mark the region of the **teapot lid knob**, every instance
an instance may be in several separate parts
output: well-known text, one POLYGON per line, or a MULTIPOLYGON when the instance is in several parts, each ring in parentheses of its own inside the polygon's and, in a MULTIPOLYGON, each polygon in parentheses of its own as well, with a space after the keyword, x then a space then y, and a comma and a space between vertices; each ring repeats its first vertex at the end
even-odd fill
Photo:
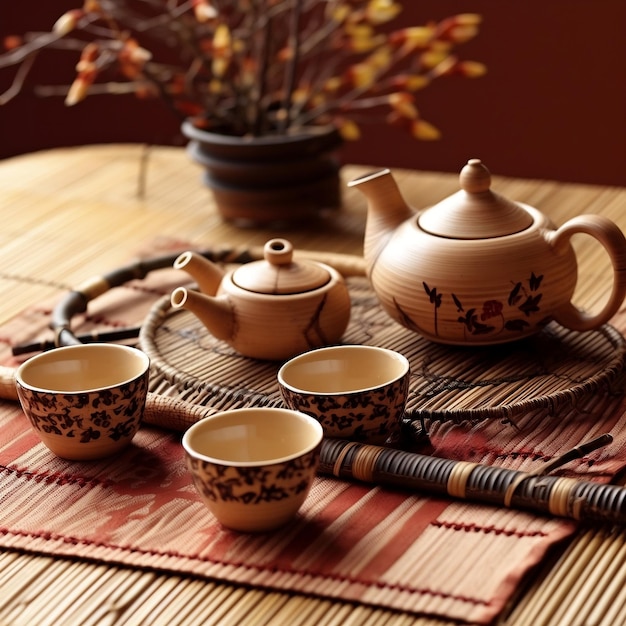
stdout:
POLYGON ((330 279, 330 275, 326 269, 318 263, 304 261, 296 263, 293 259, 293 246, 288 240, 279 238, 268 240, 263 249, 265 260, 244 264, 233 273, 233 281, 241 288, 257 293, 280 295, 296 294, 319 288, 328 283, 330 279))
POLYGON ((293 246, 288 240, 275 238, 265 243, 263 250, 265 259, 273 265, 287 265, 292 262, 293 254, 293 246))
POLYGON ((462 168, 459 178, 461 188, 468 193, 479 193, 489 191, 491 184, 491 174, 487 167, 483 164, 481 160, 475 158, 469 160, 466 165, 462 168))

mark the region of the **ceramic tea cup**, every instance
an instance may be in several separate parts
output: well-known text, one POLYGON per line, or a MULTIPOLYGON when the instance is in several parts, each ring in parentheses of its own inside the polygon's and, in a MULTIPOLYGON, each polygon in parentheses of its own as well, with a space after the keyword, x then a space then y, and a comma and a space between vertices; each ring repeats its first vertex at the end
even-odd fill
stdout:
POLYGON ((318 467, 323 431, 319 423, 305 414, 282 408, 245 408, 224 411, 200 420, 185 432, 182 442, 186 455, 187 464, 195 487, 209 510, 222 525, 233 530, 248 532, 262 532, 272 530, 285 524, 294 517, 307 497, 318 467))
POLYGON ((326 436, 330 437, 364 441, 375 444, 382 443, 398 434, 408 394, 410 367, 408 360, 400 353, 380 347, 357 345, 343 345, 317 349, 301 354, 288 361, 278 370, 278 382, 283 401, 291 409, 301 411, 315 417, 322 425, 326 436))
POLYGON ((34 430, 46 446, 59 457, 71 460, 86 460, 102 458, 114 454, 130 443, 139 428, 144 411, 148 385, 149 359, 142 351, 131 347, 115 344, 94 343, 57 348, 31 357, 18 368, 15 377, 18 396, 22 407, 34 430))

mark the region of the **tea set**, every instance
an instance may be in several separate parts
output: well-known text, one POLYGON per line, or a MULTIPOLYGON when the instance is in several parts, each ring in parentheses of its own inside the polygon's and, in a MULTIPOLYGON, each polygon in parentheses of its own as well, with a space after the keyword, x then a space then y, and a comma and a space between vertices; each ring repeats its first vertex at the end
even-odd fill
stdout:
MULTIPOLYGON (((390 170, 383 170, 354 180, 348 184, 362 191, 369 202, 363 251, 367 275, 382 308, 394 321, 434 342, 457 345, 482 345, 512 342, 539 332, 553 319, 570 330, 583 331, 599 328, 617 312, 626 295, 626 239, 617 225, 601 215, 578 215, 557 229, 543 213, 530 206, 506 199, 491 189, 491 174, 479 159, 471 159, 460 173, 460 190, 432 207, 417 213, 405 203, 390 170), (606 250, 613 268, 612 292, 602 309, 593 314, 580 310, 572 302, 577 280, 577 259, 570 239, 581 232, 595 238, 606 250)), ((172 295, 172 307, 190 309, 216 338, 224 340, 245 356, 277 360, 339 340, 349 322, 349 293, 339 273, 320 262, 293 263, 291 243, 277 239, 267 242, 264 261, 249 263, 223 276, 215 264, 190 251, 182 254, 173 265, 188 272, 197 282, 200 292, 179 288, 172 295)))
MULTIPOLYGON (((224 411, 198 421, 182 437, 187 465, 202 500, 225 527, 247 532, 271 530, 291 520, 305 500, 315 476, 322 436, 380 444, 398 433, 409 389, 409 362, 403 355, 383 347, 340 344, 350 319, 350 295, 343 275, 330 265, 312 260, 295 261, 291 242, 277 238, 265 243, 264 258, 227 271, 193 251, 183 252, 173 265, 196 283, 171 292, 171 309, 185 309, 197 317, 211 334, 245 357, 279 362, 277 383, 285 408, 254 407, 224 411), (262 494, 270 489, 281 495, 274 501, 264 501, 262 494)), ((482 346, 513 342, 538 333, 552 320, 575 332, 600 328, 618 311, 626 296, 626 239, 617 225, 602 216, 578 215, 557 228, 539 209, 504 198, 491 189, 491 173, 479 159, 470 159, 459 175, 460 190, 432 207, 417 212, 406 204, 389 169, 359 177, 348 184, 364 193, 368 207, 363 248, 367 279, 383 310, 395 322, 429 341, 456 346, 482 346), (585 312, 573 303, 578 271, 572 237, 580 233, 595 238, 608 255, 613 271, 611 294, 598 313, 585 312)), ((100 458, 128 444, 137 430, 146 399, 148 359, 137 349, 111 344, 86 344, 57 349, 32 357, 17 370, 16 387, 24 410, 43 442, 59 456, 69 459, 100 458), (111 398, 120 403, 114 411, 109 406, 111 398)))

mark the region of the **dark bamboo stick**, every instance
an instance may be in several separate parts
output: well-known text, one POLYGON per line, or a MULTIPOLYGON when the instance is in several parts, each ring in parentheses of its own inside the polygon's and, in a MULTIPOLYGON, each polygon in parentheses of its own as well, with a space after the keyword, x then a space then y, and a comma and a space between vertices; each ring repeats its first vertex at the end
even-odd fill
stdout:
MULTIPOLYGON (((626 525, 626 488, 618 486, 555 476, 545 476, 539 471, 534 474, 462 461, 452 460, 362 443, 336 439, 325 439, 322 444, 319 474, 368 483, 405 489, 422 494, 456 498, 492 505, 525 510, 582 521, 591 521, 626 525)), ((200 419, 214 413, 214 409, 167 397, 149 394, 144 418, 147 423, 181 432, 200 419)), ((554 468, 612 441, 612 437, 603 435, 562 454, 557 461, 545 465, 540 469, 554 468)))
MULTIPOLYGON (((618 486, 549 475, 535 474, 461 461, 445 459, 393 449, 340 440, 326 440, 322 448, 319 473, 369 483, 403 488, 421 493, 458 498, 475 502, 526 510, 583 521, 592 521, 619 524, 626 524, 626 489, 618 486), (508 492, 513 485, 513 493, 508 492)), ((566 461, 575 458, 566 452, 566 461)))

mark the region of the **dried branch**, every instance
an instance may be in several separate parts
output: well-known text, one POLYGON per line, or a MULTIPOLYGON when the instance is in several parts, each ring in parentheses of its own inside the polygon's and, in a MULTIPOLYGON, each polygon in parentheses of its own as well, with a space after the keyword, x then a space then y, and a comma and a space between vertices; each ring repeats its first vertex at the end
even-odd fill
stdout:
POLYGON ((358 122, 367 112, 372 119, 381 117, 401 126, 419 138, 433 138, 438 133, 418 116, 414 93, 442 76, 477 77, 486 71, 482 63, 459 60, 455 49, 478 34, 479 16, 471 14, 456 15, 436 23, 387 31, 378 28, 391 22, 403 7, 392 0, 85 0, 82 7, 64 13, 49 33, 32 33, 5 39, 5 52, 0 55, 0 68, 16 68, 0 97, 0 105, 18 96, 26 87, 34 66, 42 52, 77 51, 76 75, 71 85, 46 85, 35 89, 40 96, 64 95, 68 105, 75 105, 90 95, 127 93, 162 99, 180 118, 193 117, 198 125, 240 135, 282 133, 301 125, 335 124, 346 138, 359 137, 358 122))

